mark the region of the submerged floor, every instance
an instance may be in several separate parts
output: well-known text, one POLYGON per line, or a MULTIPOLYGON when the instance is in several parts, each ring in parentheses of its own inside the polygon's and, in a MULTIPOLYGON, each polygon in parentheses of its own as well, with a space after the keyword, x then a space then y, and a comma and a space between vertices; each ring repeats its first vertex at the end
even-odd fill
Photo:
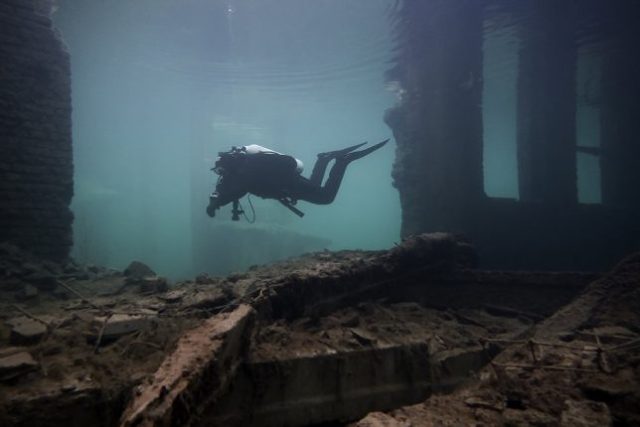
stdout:
POLYGON ((640 269, 634 257, 600 280, 594 274, 473 271, 473 252, 467 244, 447 235, 427 235, 410 239, 390 251, 318 253, 223 278, 202 277, 170 286, 144 265, 134 264, 124 272, 68 265, 64 267, 39 262, 11 248, 2 248, 0 260, 4 271, 0 317, 0 421, 2 425, 101 425, 211 425, 300 426, 327 423, 345 424, 366 417, 356 425, 454 425, 475 420, 490 423, 571 423, 579 413, 594 412, 584 419, 626 424, 637 421, 639 365, 637 355, 640 269))

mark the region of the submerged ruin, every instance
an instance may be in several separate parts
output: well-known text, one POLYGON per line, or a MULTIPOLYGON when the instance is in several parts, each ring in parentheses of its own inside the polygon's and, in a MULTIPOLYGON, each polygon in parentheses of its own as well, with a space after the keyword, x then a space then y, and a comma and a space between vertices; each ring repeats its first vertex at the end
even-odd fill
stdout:
POLYGON ((475 254, 469 244, 445 233, 412 237, 391 250, 374 252, 350 251, 316 253, 223 278, 203 276, 171 287, 138 262, 122 272, 68 265, 64 271, 52 271, 16 251, 3 253, 5 271, 15 271, 14 289, 3 289, 2 346, 0 356, 0 418, 4 425, 54 426, 59 425, 133 426, 154 425, 297 426, 352 423, 372 412, 395 410, 388 415, 368 415, 388 419, 411 419, 412 425, 430 425, 428 420, 478 419, 493 423, 539 420, 553 424, 568 417, 590 417, 583 409, 598 412, 598 422, 632 424, 638 421, 638 332, 636 323, 640 275, 637 255, 625 260, 609 274, 483 271, 474 269, 475 254), (23 296, 31 283, 20 270, 27 267, 53 277, 54 286, 40 286, 23 296))
POLYGON ((620 1, 614 5, 596 1, 510 1, 438 0, 421 2, 402 2, 395 21, 398 43, 396 63, 387 76, 403 90, 397 106, 387 111, 385 120, 394 132, 397 148, 393 178, 402 203, 402 235, 445 230, 465 233, 477 246, 481 265, 491 268, 604 270, 639 246, 640 234, 636 219, 640 214, 640 175, 633 159, 640 158, 637 136, 640 57, 633 45, 640 36, 636 21, 640 16, 638 2, 620 1), (486 133, 486 104, 493 99, 484 70, 508 64, 501 77, 514 75, 515 103, 502 102, 497 112, 501 124, 514 130, 513 138, 517 191, 508 197, 493 197, 485 190, 483 177, 490 173, 487 152, 492 142, 486 133), (600 190, 600 196, 587 202, 579 199, 578 187, 581 180, 591 180, 600 190), (498 64, 485 63, 484 56, 497 46, 505 51, 498 64), (595 170, 580 170, 578 163, 595 158, 595 170), (588 129, 589 138, 578 138, 581 129, 588 129), (515 113, 514 124, 509 121, 512 109, 515 113), (592 122, 583 123, 587 111, 592 122))
POLYGON ((640 425, 640 257, 636 252, 640 242, 636 129, 638 112, 637 3, 570 2, 532 1, 456 1, 404 2, 394 13, 398 40, 398 62, 387 78, 398 82, 402 96, 385 117, 398 143, 393 180, 401 197, 404 240, 384 251, 319 251, 222 277, 201 276, 174 284, 137 261, 123 271, 76 263, 70 259, 72 177, 69 55, 51 22, 49 1, 6 0, 0 5, 1 77, 0 240, 0 426, 285 426, 338 425, 372 426, 485 425, 640 425), (483 46, 487 33, 508 23, 519 44, 517 130, 519 193, 514 199, 488 197, 483 187, 483 46), (599 204, 581 204, 577 194, 577 155, 586 154, 599 158, 602 196, 599 204), (583 147, 576 140, 576 108, 584 98, 599 110, 600 147, 583 147), (601 82, 584 94, 577 89, 577 62, 586 56, 601 58, 601 82), (600 33, 596 50, 579 49, 574 37, 586 28, 600 33))

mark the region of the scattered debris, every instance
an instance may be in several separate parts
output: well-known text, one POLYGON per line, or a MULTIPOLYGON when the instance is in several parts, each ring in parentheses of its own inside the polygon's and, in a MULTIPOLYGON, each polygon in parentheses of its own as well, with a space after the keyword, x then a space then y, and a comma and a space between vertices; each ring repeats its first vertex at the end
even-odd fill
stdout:
POLYGON ((39 293, 38 288, 35 287, 30 284, 26 284, 18 294, 16 295, 17 299, 22 300, 30 300, 38 297, 39 293))
POLYGON ((98 332, 92 338, 97 339, 100 335, 103 339, 112 340, 131 333, 148 329, 152 326, 153 317, 146 315, 113 314, 113 315, 106 317, 94 317, 94 326, 98 332))
MULTIPOLYGON (((452 424, 461 425, 546 425, 579 426, 640 425, 640 360, 637 349, 640 344, 640 332, 637 326, 640 322, 640 253, 627 257, 609 274, 590 284, 577 298, 537 325, 533 336, 503 343, 507 348, 478 374, 475 381, 449 395, 432 397, 420 404, 397 409, 387 414, 394 419, 408 422, 415 427, 452 424)), ((496 339, 485 339, 485 343, 496 339)))
POLYGON ((568 427, 583 426, 612 426, 612 418, 608 407, 605 403, 585 400, 575 400, 569 399, 564 402, 566 408, 562 413, 560 419, 560 425, 568 427))
POLYGON ((184 290, 173 290, 161 295, 157 297, 168 303, 176 303, 182 300, 185 295, 186 295, 186 291, 184 290))
POLYGON ((28 352, 22 351, 10 354, 9 355, 6 350, 2 353, 0 353, 0 381, 8 381, 37 369, 39 365, 28 352))
POLYGON ((11 327, 10 343, 13 345, 31 345, 35 344, 41 340, 47 332, 47 327, 42 323, 27 317, 20 317, 16 318, 10 319, 5 323, 11 327))
MULTIPOLYGON (((273 385, 283 390, 292 367, 327 359, 339 374, 341 357, 352 357, 348 373, 333 376, 343 380, 318 401, 298 394, 296 412, 304 415, 313 402, 330 402, 336 390, 353 390, 360 398, 358 410, 380 410, 392 393, 374 383, 366 383, 366 393, 347 388, 364 375, 357 371, 387 366, 406 367, 413 359, 429 363, 428 380, 406 374, 405 383, 393 383, 395 394, 409 383, 422 393, 451 391, 464 379, 468 385, 447 395, 434 394, 424 403, 366 417, 359 425, 418 427, 431 424, 580 424, 579 414, 601 423, 638 424, 638 371, 640 346, 638 288, 640 263, 622 263, 612 277, 592 284, 578 299, 574 299, 596 275, 569 273, 490 272, 472 270, 474 256, 469 245, 445 234, 412 237, 390 251, 347 251, 318 253, 253 269, 225 278, 200 277, 196 280, 172 285, 136 265, 128 277, 100 267, 71 264, 55 267, 12 251, 5 259, 0 245, 0 269, 5 268, 0 287, 0 397, 0 420, 0 424, 10 424, 17 419, 32 426, 115 425, 125 400, 130 399, 122 422, 150 423, 154 416, 182 425, 198 425, 203 419, 215 419, 217 406, 232 396, 225 394, 234 372, 264 372, 252 380, 255 394, 238 382, 233 388, 255 398, 273 385), (256 325, 239 334, 225 321, 249 305, 256 325), (39 332, 15 338, 16 317, 37 325, 39 332), (57 290, 28 281, 35 276, 56 278, 57 290), (15 299, 34 292, 38 293, 15 306, 15 299), (438 388, 433 385, 447 377, 452 383, 438 388), (379 390, 379 398, 369 398, 371 390, 379 390), (25 347, 9 347, 12 342, 24 342, 25 347), (365 353, 369 364, 357 362, 365 353)), ((256 406, 230 405, 232 415, 250 418, 246 425, 268 425, 268 417, 254 413, 284 404, 277 400, 256 406)), ((328 408, 326 422, 346 422, 366 413, 334 421, 328 408)), ((413 403, 424 400, 424 395, 410 394, 413 403)))
POLYGON ((142 278, 142 279, 139 283, 140 288, 140 292, 145 293, 159 293, 164 292, 168 290, 168 283, 166 279, 162 277, 156 276, 147 276, 142 278))
POLYGON ((156 276, 156 274, 150 267, 143 263, 139 261, 132 261, 129 265, 123 272, 126 277, 133 279, 142 279, 148 276, 156 276))
POLYGON ((147 427, 159 425, 184 425, 192 423, 190 418, 198 416, 198 407, 206 406, 207 402, 215 401, 233 378, 235 371, 243 359, 242 353, 251 334, 253 311, 251 307, 244 305, 230 313, 218 315, 206 320, 198 327, 186 333, 179 341, 176 349, 163 363, 155 373, 150 384, 140 386, 124 413, 121 422, 122 427, 130 426, 147 427))
POLYGON ((354 424, 354 427, 410 427, 413 425, 409 422, 404 422, 397 419, 391 416, 381 412, 371 412, 366 417, 354 424))

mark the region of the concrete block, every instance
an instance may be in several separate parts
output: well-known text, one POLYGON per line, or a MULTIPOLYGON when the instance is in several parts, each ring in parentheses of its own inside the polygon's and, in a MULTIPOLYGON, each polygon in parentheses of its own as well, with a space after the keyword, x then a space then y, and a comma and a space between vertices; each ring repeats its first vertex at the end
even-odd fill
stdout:
MULTIPOLYGON (((152 325, 153 316, 139 315, 115 314, 108 319, 103 332, 103 339, 115 339, 128 334, 141 330, 147 329, 152 325)), ((98 333, 105 321, 105 316, 100 317, 95 317, 93 324, 95 332, 98 333)))
POLYGON ((131 426, 144 427, 164 425, 192 426, 199 413, 219 398, 235 375, 237 368, 243 360, 253 324, 254 311, 250 306, 241 305, 232 312, 217 315, 208 319, 196 328, 184 334, 178 343, 175 351, 167 357, 155 373, 149 384, 139 386, 122 416, 120 426, 125 427, 131 426))
POLYGON ((11 319, 6 323, 12 326, 10 337, 11 344, 16 345, 29 345, 37 343, 46 334, 47 330, 46 325, 26 317, 20 317, 18 318, 11 319))
POLYGON ((38 368, 38 364, 28 352, 22 351, 22 352, 0 357, 0 380, 4 381, 15 378, 38 368))

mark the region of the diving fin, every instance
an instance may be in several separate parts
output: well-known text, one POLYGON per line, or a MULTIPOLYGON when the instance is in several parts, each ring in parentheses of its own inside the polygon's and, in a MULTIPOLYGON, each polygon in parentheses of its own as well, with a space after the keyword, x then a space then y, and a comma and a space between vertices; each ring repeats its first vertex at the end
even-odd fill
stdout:
POLYGON ((366 142, 363 143, 355 145, 339 150, 322 153, 318 153, 318 157, 334 159, 335 158, 341 157, 346 154, 347 154, 356 149, 368 143, 366 142))
POLYGON ((368 148, 359 151, 353 152, 349 152, 340 159, 350 162, 357 159, 361 158, 377 150, 385 145, 389 140, 389 139, 383 141, 368 148))

